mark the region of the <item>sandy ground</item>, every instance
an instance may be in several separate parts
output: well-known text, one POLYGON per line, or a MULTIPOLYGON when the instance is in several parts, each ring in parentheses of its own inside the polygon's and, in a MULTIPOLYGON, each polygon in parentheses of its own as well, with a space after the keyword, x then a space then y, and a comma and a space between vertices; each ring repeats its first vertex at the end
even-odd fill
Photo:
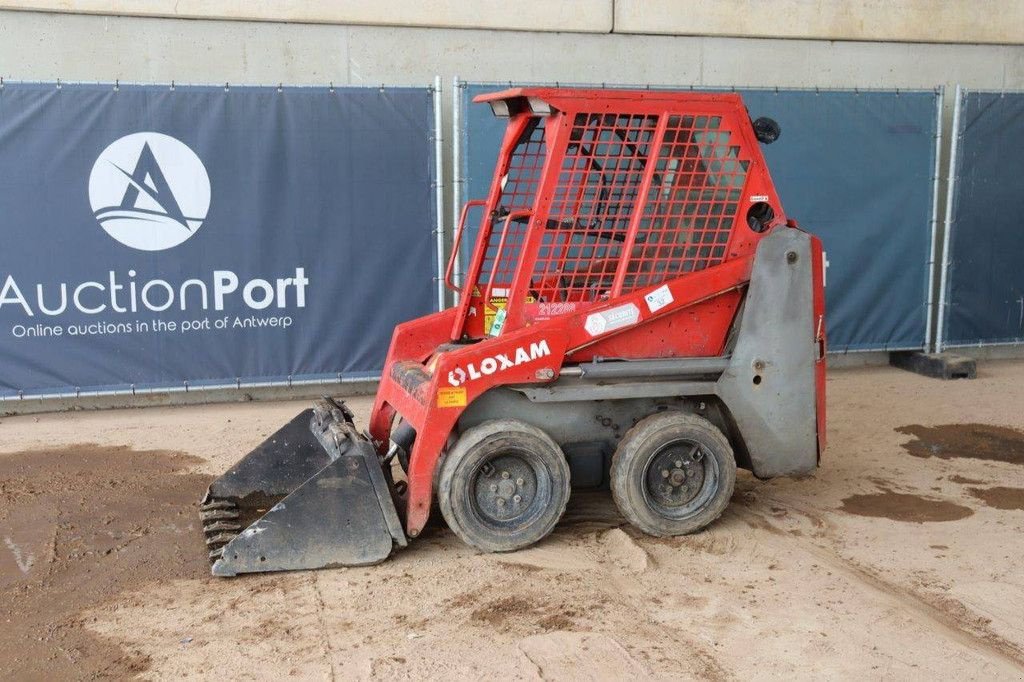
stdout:
MULTIPOLYGON (((141 675, 145 677, 478 678, 543 679, 714 678, 1022 679, 1024 669, 1024 362, 991 362, 980 366, 978 380, 945 383, 889 368, 836 371, 829 379, 829 447, 820 470, 809 479, 762 482, 741 475, 732 505, 719 522, 699 535, 667 541, 642 536, 621 522, 607 494, 577 495, 553 536, 534 548, 510 555, 482 555, 468 549, 440 525, 380 567, 223 579, 208 578, 193 505, 210 475, 218 474, 306 404, 260 403, 0 418, 0 627, 0 668, 21 678, 141 675)), ((351 401, 364 421, 370 400, 351 401)))

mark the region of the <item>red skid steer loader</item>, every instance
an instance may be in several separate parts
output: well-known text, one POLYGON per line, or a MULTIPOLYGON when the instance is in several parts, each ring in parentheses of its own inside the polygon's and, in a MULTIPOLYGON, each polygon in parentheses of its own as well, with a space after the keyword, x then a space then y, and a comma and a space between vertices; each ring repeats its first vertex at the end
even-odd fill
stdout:
POLYGON ((424 530, 434 501, 454 534, 481 551, 502 552, 528 547, 551 532, 566 508, 571 488, 609 488, 622 515, 641 531, 660 536, 693 533, 717 519, 729 502, 738 465, 763 478, 807 473, 815 468, 825 444, 825 332, 821 242, 785 217, 757 142, 771 143, 780 133, 772 119, 751 120, 738 94, 519 88, 477 97, 508 122, 488 196, 465 206, 445 280, 459 294, 457 306, 396 326, 367 432, 359 430, 345 404, 326 398, 279 430, 210 486, 200 509, 214 575, 374 564, 424 530), (483 208, 475 245, 461 289, 450 277, 469 210, 483 208))

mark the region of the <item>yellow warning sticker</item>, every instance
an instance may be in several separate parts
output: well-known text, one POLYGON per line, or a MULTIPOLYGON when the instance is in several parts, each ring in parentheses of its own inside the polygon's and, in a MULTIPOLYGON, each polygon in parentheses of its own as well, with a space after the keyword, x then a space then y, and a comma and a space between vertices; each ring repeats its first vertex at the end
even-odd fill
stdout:
MULTIPOLYGON (((484 306, 484 329, 486 333, 492 336, 498 336, 503 325, 508 305, 508 296, 496 296, 490 298, 484 306)), ((533 295, 527 295, 525 299, 525 303, 534 303, 535 299, 533 295)))
MULTIPOLYGON (((492 335, 497 335, 491 332, 495 319, 499 312, 505 310, 507 305, 507 297, 492 297, 485 308, 484 319, 484 326, 485 332, 492 335)), ((501 318, 503 321, 504 315, 502 312, 501 318)))
POLYGON ((464 407, 467 405, 467 389, 464 387, 442 387, 438 389, 437 398, 437 407, 441 408, 464 407))

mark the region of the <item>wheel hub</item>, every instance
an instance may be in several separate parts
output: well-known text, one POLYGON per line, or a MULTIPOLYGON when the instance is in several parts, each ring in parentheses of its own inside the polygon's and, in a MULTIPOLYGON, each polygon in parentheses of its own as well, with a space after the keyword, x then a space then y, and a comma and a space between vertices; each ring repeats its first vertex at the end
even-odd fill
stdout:
POLYGON ((665 447, 652 458, 646 478, 646 491, 654 504, 661 507, 676 508, 689 504, 697 497, 703 486, 705 478, 704 456, 698 445, 690 443, 676 443, 665 447))
POLYGON ((530 509, 537 496, 537 479, 531 465, 523 458, 515 454, 503 454, 493 458, 481 467, 475 481, 475 496, 479 512, 484 516, 496 521, 509 521, 520 516, 530 509))

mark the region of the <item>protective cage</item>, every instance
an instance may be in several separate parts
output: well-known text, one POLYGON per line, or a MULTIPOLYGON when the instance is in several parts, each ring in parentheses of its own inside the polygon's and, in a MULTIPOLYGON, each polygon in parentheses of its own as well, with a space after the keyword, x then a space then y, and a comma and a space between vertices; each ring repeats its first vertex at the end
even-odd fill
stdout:
POLYGON ((739 96, 727 94, 532 89, 508 90, 476 99, 490 103, 496 114, 511 117, 486 202, 485 213, 478 238, 487 243, 470 264, 462 299, 468 324, 458 331, 473 338, 515 329, 538 320, 584 308, 692 272, 699 271, 752 249, 756 233, 766 228, 781 211, 739 96), (736 223, 752 225, 753 230, 733 230, 736 223))

